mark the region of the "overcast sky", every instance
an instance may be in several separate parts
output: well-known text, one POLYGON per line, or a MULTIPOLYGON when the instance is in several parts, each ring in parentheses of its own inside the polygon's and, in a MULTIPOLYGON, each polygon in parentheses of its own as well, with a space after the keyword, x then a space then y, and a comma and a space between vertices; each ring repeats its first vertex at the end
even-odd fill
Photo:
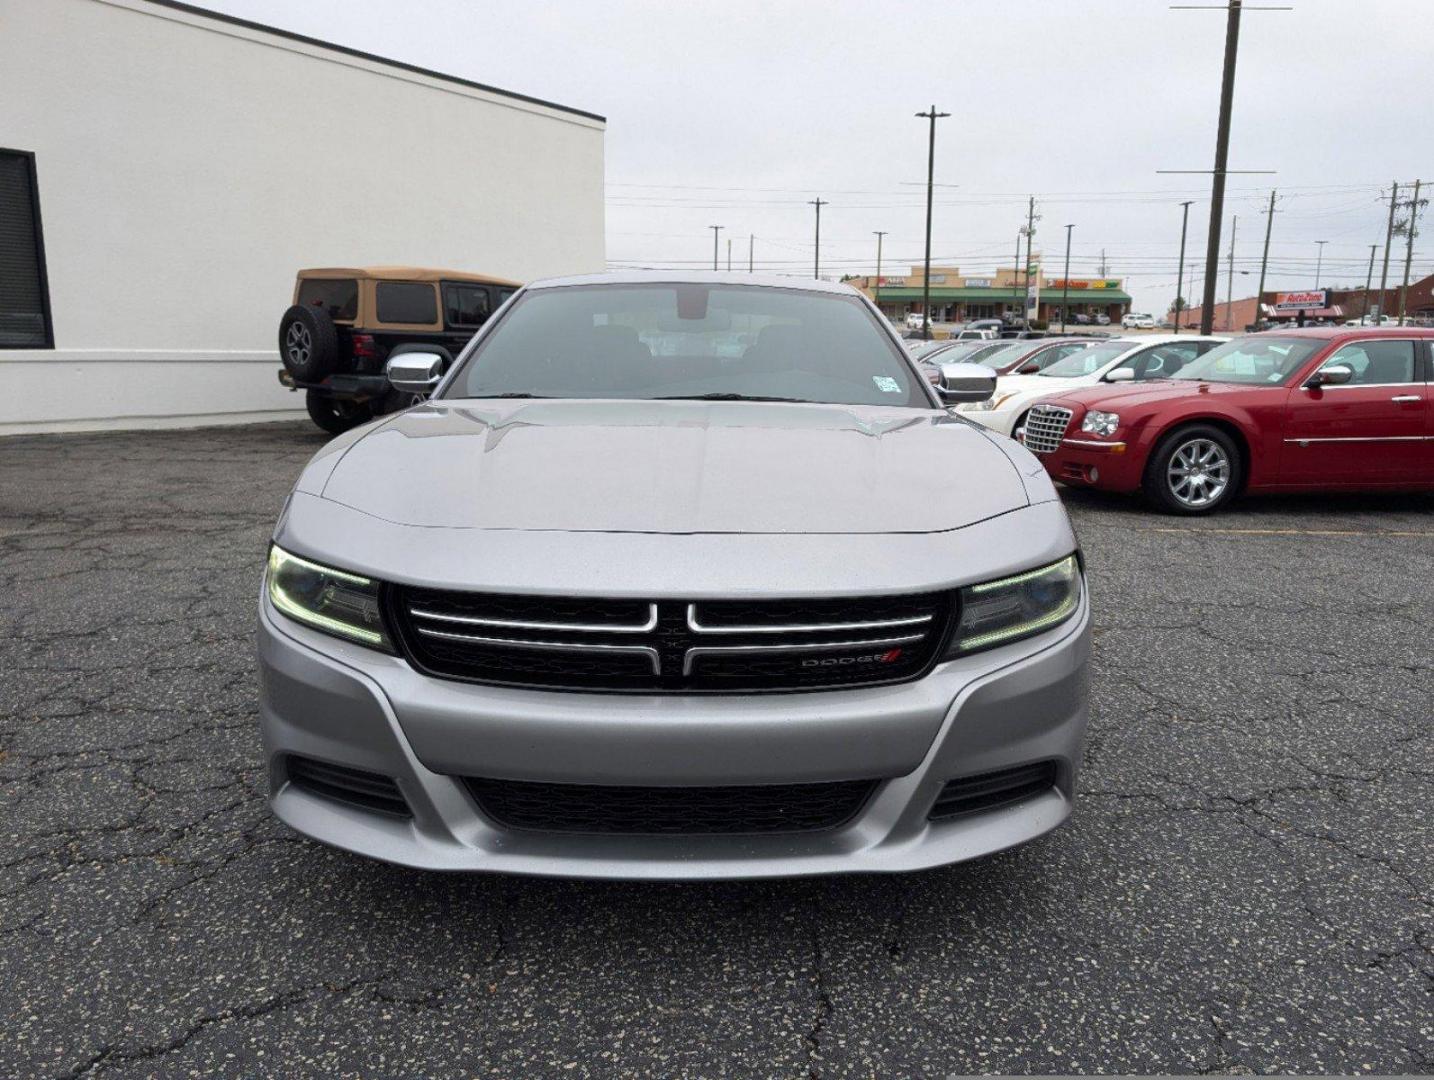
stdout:
MULTIPOLYGON (((198 0, 214 9, 607 116, 607 255, 611 265, 710 266, 713 223, 733 239, 733 266, 745 267, 751 233, 759 269, 798 273, 812 266, 812 197, 822 196, 822 273, 869 272, 875 264, 875 230, 886 230, 884 269, 921 262, 927 127, 912 114, 933 105, 953 115, 938 122, 933 260, 976 275, 1011 265, 1029 194, 1038 201, 1036 250, 1059 277, 1067 223, 1074 223, 1071 276, 1095 274, 1104 250, 1110 276, 1125 277, 1137 308, 1163 313, 1174 295, 1182 199, 1192 199, 1187 266, 1201 276, 1208 223, 1209 177, 1156 175, 1159 169, 1208 169, 1212 164, 1225 19, 1221 11, 1176 11, 1160 0, 763 0, 524 0, 198 0)), ((1385 212, 1379 197, 1392 180, 1434 179, 1434 142, 1428 134, 1428 103, 1434 99, 1434 4, 1425 0, 1291 0, 1294 11, 1247 11, 1243 20, 1229 168, 1276 170, 1273 176, 1231 176, 1218 293, 1224 299, 1230 215, 1236 214, 1236 296, 1255 291, 1269 189, 1278 188, 1268 288, 1314 286, 1318 240, 1326 240, 1322 285, 1363 284, 1371 245, 1384 240, 1385 212)), ((1434 245, 1415 245, 1415 277, 1434 271, 1434 245)), ((1403 243, 1391 264, 1391 281, 1402 271, 1403 243)))

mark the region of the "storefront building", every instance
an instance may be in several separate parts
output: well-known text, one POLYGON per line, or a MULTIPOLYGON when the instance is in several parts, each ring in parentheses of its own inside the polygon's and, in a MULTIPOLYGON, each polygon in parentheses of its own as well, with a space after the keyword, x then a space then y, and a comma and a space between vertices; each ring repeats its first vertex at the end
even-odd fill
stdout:
MULTIPOLYGON (((1130 310, 1131 298, 1124 290, 1121 278, 1076 279, 1046 278, 1034 264, 1028 275, 1010 267, 998 270, 991 276, 965 276, 955 267, 932 267, 929 293, 933 323, 960 323, 977 319, 1021 316, 1024 304, 1034 310, 1035 318, 1059 324, 1064 304, 1068 321, 1079 313, 1092 317, 1103 313, 1115 324, 1130 310)), ((913 266, 909 275, 857 276, 846 281, 872 298, 889 318, 899 322, 909 314, 923 312, 923 268, 913 266)))

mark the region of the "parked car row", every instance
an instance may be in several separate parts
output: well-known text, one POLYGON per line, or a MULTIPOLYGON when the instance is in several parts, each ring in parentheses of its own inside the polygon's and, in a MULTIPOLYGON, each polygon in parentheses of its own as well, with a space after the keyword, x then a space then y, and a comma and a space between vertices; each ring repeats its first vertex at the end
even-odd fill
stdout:
MULTIPOLYGON (((1434 332, 1426 329, 1324 327, 1259 333, 1236 338, 1165 335, 1112 340, 1085 346, 1031 372, 1021 365, 1002 369, 991 398, 958 406, 957 411, 987 428, 1013 436, 1036 454, 1052 478, 1068 485, 1142 494, 1157 507, 1176 513, 1208 513, 1244 491, 1379 489, 1434 490, 1434 332)), ((943 361, 940 353, 922 359, 943 361)))

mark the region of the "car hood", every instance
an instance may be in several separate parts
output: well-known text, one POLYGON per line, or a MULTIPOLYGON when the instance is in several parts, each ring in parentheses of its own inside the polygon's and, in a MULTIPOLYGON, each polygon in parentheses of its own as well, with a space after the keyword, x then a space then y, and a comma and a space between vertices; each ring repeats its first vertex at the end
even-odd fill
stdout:
POLYGON ((446 528, 668 533, 880 533, 935 532, 956 529, 1029 505, 1025 487, 1012 461, 987 433, 943 411, 745 402, 564 401, 432 402, 377 423, 352 442, 319 455, 300 481, 299 489, 396 524, 446 528))
POLYGON ((1154 379, 1137 383, 1072 386, 1068 392, 1048 395, 1050 401, 1116 412, 1149 406, 1154 406, 1176 399, 1188 399, 1193 396, 1225 397, 1246 393, 1251 390, 1268 390, 1269 386, 1229 384, 1174 379, 1170 380, 1154 379))
POLYGON ((1060 391, 1090 384, 1090 376, 1079 376, 1068 378, 1044 376, 1036 374, 1011 374, 998 376, 996 397, 1000 398, 1009 393, 1050 395, 1060 391))

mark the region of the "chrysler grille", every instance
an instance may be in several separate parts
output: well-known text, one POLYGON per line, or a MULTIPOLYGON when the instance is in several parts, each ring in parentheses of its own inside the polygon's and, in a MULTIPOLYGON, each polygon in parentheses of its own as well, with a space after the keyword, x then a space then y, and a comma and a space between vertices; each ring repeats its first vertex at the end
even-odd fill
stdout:
POLYGON ((1024 427, 1023 444, 1034 453, 1050 453, 1057 450, 1064 436, 1072 416, 1070 409, 1046 405, 1036 405, 1029 411, 1024 427))
POLYGON ((904 681, 925 673, 944 641, 955 601, 949 593, 851 599, 746 601, 620 600, 480 594, 394 586, 388 606, 407 658, 419 669, 435 676, 479 682, 558 689, 657 692, 716 692, 813 689, 904 681))

